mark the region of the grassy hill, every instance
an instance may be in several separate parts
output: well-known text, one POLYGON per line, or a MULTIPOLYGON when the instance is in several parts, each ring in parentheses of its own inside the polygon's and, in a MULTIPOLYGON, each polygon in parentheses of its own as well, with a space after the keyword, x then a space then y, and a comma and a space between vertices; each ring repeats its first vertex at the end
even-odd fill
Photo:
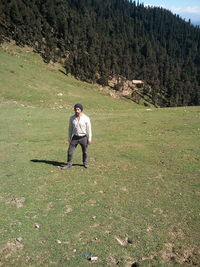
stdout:
POLYGON ((1 130, 0 135, 1 148, 0 169, 0 266, 89 266, 94 263, 90 261, 83 255, 97 256, 96 266, 186 266, 200 264, 199 198, 200 194, 199 182, 200 172, 200 125, 200 107, 157 109, 151 109, 136 105, 127 100, 111 98, 95 86, 80 82, 63 74, 59 66, 52 66, 44 64, 41 59, 28 48, 20 48, 10 44, 4 44, 0 51, 0 88, 1 92, 0 117, 1 130), (93 128, 93 143, 89 148, 90 169, 85 169, 78 165, 81 161, 81 149, 77 148, 74 160, 75 166, 69 170, 63 171, 58 168, 66 161, 66 144, 68 119, 73 110, 73 105, 79 101, 85 108, 85 113, 91 117, 93 128))

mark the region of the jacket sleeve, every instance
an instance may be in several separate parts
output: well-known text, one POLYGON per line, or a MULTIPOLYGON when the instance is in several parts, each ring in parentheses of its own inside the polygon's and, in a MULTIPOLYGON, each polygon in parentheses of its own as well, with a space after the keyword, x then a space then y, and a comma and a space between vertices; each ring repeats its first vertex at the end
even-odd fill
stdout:
POLYGON ((92 131, 91 122, 89 118, 88 117, 87 124, 87 133, 88 141, 90 141, 91 143, 92 139, 92 131))
POLYGON ((70 117, 69 121, 68 132, 68 137, 70 141, 72 138, 73 129, 72 118, 70 117))

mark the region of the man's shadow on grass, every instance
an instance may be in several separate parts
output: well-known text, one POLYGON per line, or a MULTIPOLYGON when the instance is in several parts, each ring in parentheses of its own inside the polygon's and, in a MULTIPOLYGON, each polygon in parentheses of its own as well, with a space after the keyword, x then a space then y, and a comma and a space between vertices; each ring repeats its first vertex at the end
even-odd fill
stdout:
MULTIPOLYGON (((64 162, 53 161, 47 160, 43 160, 33 159, 29 161, 32 161, 30 162, 38 163, 42 163, 52 165, 58 167, 63 167, 67 164, 64 162)), ((82 164, 74 164, 71 166, 79 166, 84 167, 84 165, 82 164)))

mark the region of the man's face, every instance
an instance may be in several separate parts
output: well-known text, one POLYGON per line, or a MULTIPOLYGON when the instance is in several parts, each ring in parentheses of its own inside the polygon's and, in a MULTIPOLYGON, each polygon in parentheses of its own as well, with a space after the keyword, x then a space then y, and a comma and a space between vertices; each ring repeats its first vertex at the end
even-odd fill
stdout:
POLYGON ((76 108, 74 109, 76 116, 80 116, 78 115, 82 112, 80 108, 76 108))

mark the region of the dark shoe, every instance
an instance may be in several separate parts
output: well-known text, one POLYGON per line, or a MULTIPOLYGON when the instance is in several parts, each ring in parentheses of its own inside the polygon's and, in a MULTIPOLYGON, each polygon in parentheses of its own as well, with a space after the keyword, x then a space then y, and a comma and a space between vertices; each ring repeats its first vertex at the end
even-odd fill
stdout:
POLYGON ((63 170, 68 169, 72 167, 72 164, 68 164, 66 165, 62 167, 61 166, 61 170, 63 170))
POLYGON ((86 168, 89 168, 89 164, 84 164, 85 169, 86 168))

